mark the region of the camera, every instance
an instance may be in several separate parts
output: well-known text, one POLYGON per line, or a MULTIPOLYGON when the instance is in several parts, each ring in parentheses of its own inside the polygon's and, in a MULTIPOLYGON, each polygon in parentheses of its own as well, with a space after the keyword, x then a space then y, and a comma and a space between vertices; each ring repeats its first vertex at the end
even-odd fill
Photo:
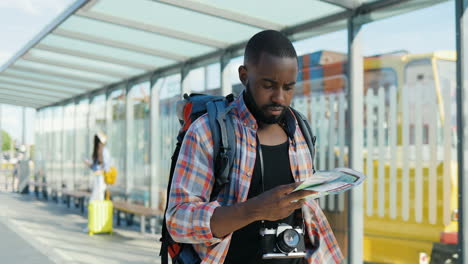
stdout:
POLYGON ((282 223, 278 224, 277 228, 261 228, 260 230, 262 253, 262 258, 265 259, 294 258, 304 258, 306 255, 303 229, 299 227, 294 228, 287 224, 282 223))

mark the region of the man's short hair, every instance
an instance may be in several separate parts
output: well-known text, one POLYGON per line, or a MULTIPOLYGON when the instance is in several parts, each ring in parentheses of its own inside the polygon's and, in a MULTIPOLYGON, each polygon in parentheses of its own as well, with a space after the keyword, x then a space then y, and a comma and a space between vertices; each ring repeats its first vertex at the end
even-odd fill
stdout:
POLYGON ((254 35, 248 42, 245 49, 244 56, 244 64, 250 63, 256 65, 258 64, 262 52, 264 52, 274 56, 280 57, 295 58, 297 59, 297 55, 293 45, 288 38, 281 33, 277 31, 273 30, 264 30, 254 35))

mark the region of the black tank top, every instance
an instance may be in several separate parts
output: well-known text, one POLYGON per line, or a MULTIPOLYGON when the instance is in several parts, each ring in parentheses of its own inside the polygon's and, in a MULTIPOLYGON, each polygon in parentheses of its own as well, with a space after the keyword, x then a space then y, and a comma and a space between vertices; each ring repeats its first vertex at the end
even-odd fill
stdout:
MULTIPOLYGON (((304 259, 276 259, 262 260, 261 245, 259 231, 261 227, 261 221, 256 221, 234 232, 232 238, 228 252, 224 264, 256 264, 260 263, 271 264, 296 264, 303 263, 304 259)), ((294 182, 290 166, 288 140, 285 143, 274 146, 261 145, 263 157, 264 171, 264 183, 265 191, 269 190, 277 186, 294 182)), ((263 193, 260 160, 260 152, 257 151, 256 161, 248 195, 248 199, 263 193)), ((294 213, 284 219, 273 221, 265 221, 265 226, 269 228, 276 228, 278 223, 286 223, 290 225, 298 225, 294 221, 294 213)))

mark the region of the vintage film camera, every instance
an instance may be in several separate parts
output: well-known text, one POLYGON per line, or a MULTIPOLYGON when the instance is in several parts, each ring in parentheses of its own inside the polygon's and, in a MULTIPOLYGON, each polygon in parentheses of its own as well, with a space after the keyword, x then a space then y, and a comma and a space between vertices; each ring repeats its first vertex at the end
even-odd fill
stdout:
POLYGON ((305 250, 304 233, 302 228, 298 227, 293 228, 292 226, 282 223, 276 228, 261 228, 260 230, 263 259, 293 258, 304 258, 306 254, 305 250))

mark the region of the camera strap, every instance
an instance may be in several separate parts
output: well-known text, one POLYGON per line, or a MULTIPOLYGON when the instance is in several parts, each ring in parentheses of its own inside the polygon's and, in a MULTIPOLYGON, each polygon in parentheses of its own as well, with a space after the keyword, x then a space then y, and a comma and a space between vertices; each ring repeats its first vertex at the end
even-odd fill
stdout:
MULTIPOLYGON (((262 193, 266 192, 265 191, 264 180, 264 166, 263 157, 262 148, 257 134, 256 138, 257 144, 257 150, 259 153, 260 160, 261 178, 262 193)), ((261 220, 262 229, 263 228, 265 227, 265 223, 264 220, 261 220)))

